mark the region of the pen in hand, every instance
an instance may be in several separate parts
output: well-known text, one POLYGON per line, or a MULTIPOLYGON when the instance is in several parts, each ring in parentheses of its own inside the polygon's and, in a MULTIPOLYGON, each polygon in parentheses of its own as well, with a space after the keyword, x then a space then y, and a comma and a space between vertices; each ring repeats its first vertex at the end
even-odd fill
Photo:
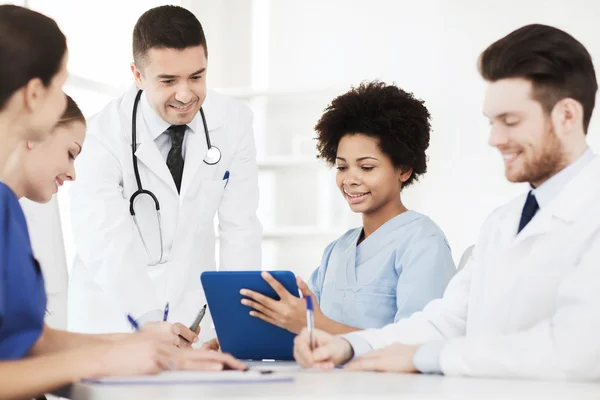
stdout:
POLYGON ((132 325, 133 329, 137 331, 140 329, 139 325, 135 319, 129 314, 127 314, 127 318, 129 323, 132 325))
POLYGON ((313 306, 312 299, 310 295, 306 296, 306 302, 307 304, 306 309, 307 323, 307 327, 310 337, 310 348, 312 352, 315 348, 314 335, 314 311, 313 306))
MULTIPOLYGON (((205 315, 206 311, 207 305, 205 304, 198 314, 193 322, 190 326, 189 328, 192 332, 196 333, 197 330, 201 322, 205 315)), ((179 337, 189 343, 189 341, 184 337, 180 335, 179 336, 179 337)))
POLYGON ((205 304, 190 327, 188 328, 194 332, 196 332, 197 329, 199 325, 203 318, 204 318, 207 306, 206 304, 205 304))
MULTIPOLYGON (((139 331, 140 329, 139 323, 135 320, 131 314, 127 314, 127 319, 128 321, 131 325, 134 330, 139 331)), ((167 301, 164 311, 163 317, 163 321, 167 321, 169 310, 169 304, 167 301)))
MULTIPOLYGON (((206 311, 207 305, 205 304, 189 328, 192 332, 196 333, 197 329, 205 315, 206 311)), ((135 331, 139 331, 140 329, 139 323, 135 320, 131 314, 127 314, 127 319, 130 324, 135 331)), ((164 311, 163 318, 163 322, 167 322, 169 311, 169 304, 167 301, 164 311)), ((180 338, 188 343, 192 343, 186 338, 180 334, 179 337, 180 338)))
POLYGON ((168 317, 169 311, 169 303, 167 302, 165 306, 163 318, 163 323, 165 320, 166 322, 168 317))

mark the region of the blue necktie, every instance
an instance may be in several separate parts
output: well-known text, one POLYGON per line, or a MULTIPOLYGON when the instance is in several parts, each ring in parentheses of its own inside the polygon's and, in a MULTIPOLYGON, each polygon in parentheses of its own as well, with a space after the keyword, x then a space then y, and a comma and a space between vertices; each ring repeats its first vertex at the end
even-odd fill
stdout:
POLYGON ((182 153, 182 149, 184 137, 187 125, 172 125, 167 130, 171 137, 171 148, 167 157, 166 163, 171 173, 178 192, 180 192, 181 182, 184 165, 184 161, 182 153))
POLYGON ((535 197, 532 191, 530 191, 526 201, 523 208, 519 225, 518 233, 520 233, 523 228, 530 222, 535 215, 539 209, 539 206, 535 197))

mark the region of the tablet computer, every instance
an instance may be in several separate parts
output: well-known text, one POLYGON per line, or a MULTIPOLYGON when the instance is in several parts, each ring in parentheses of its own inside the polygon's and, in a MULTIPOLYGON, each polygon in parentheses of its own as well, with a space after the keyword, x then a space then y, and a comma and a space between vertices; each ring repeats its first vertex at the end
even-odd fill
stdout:
MULTIPOLYGON (((293 360, 293 342, 295 334, 257 318, 249 315, 251 308, 241 304, 242 296, 239 291, 244 288, 252 290, 274 299, 278 300, 279 296, 261 276, 261 271, 226 271, 220 272, 209 271, 201 273, 201 281, 222 351, 231 354, 241 360, 293 360)), ((295 275, 289 271, 268 271, 278 281, 293 295, 300 297, 295 275)))

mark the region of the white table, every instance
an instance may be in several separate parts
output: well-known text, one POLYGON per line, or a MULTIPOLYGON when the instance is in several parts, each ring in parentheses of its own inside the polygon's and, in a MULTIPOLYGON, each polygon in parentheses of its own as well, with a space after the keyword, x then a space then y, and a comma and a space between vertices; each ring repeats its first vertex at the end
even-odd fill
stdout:
POLYGON ((288 368, 280 373, 294 376, 294 382, 276 383, 218 384, 152 386, 117 386, 78 384, 73 386, 70 397, 74 400, 135 399, 210 399, 233 398, 258 399, 289 397, 299 399, 339 398, 389 399, 477 399, 562 399, 573 400, 600 399, 600 384, 506 380, 498 380, 384 373, 350 373, 339 370, 331 371, 300 370, 292 371, 288 368))

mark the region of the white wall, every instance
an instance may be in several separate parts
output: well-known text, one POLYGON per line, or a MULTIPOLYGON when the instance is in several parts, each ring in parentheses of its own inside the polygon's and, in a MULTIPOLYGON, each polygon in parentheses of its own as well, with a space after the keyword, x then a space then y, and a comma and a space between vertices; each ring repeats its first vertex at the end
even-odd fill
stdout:
MULTIPOLYGON (((482 116, 483 84, 476 70, 476 60, 481 51, 491 43, 513 30, 530 23, 545 23, 565 30, 583 42, 596 61, 596 69, 600 71, 600 40, 597 34, 597 16, 600 11, 600 3, 591 0, 561 1, 511 0, 500 2, 480 2, 472 0, 462 0, 450 2, 440 2, 444 22, 438 35, 442 41, 442 62, 438 69, 442 83, 438 94, 428 99, 434 113, 436 136, 433 150, 430 154, 432 169, 426 184, 434 186, 441 195, 424 203, 424 207, 442 226, 447 233, 453 246, 456 258, 465 247, 476 239, 478 228, 487 214, 494 208, 527 189, 521 186, 509 184, 503 177, 501 160, 496 151, 487 147, 488 123, 482 116)), ((590 142, 597 152, 600 136, 596 129, 599 117, 597 109, 589 133, 590 142)))
MULTIPOLYGON (((363 80, 377 78, 396 83, 425 100, 433 116, 433 135, 429 153, 429 171, 422 181, 402 194, 408 206, 431 216, 448 235, 457 262, 465 248, 476 240, 479 227, 488 213, 526 188, 505 182, 500 157, 487 146, 488 126, 481 112, 484 85, 476 70, 476 58, 486 46, 521 25, 536 22, 551 24, 567 30, 584 43, 595 59, 600 59, 600 41, 596 26, 600 3, 592 0, 529 0, 494 2, 471 0, 370 0, 183 0, 183 4, 196 13, 206 29, 209 52, 209 85, 214 88, 230 89, 257 110, 255 128, 259 154, 265 161, 261 165, 261 214, 266 224, 264 267, 293 270, 305 276, 318 265, 323 248, 333 238, 360 221, 351 215, 335 189, 332 175, 322 166, 307 160, 314 155, 313 126, 331 98, 363 80), (299 161, 285 167, 267 157, 277 157, 299 161), (250 93, 265 92, 264 96, 245 96, 239 88, 248 88, 250 93)), ((136 19, 145 9, 165 2, 154 0, 127 2, 113 0, 94 3, 94 8, 83 7, 84 0, 30 0, 30 5, 55 17, 68 36, 71 53, 70 69, 78 75, 118 89, 128 84, 132 27, 136 19)), ((111 96, 111 89, 94 89, 94 84, 71 79, 68 89, 88 115, 103 106, 111 96)), ((598 121, 594 117, 589 141, 597 148, 600 138, 595 131, 598 121)), ((60 211, 68 211, 65 192, 59 195, 60 211)), ((68 230, 65 234, 68 260, 73 250, 68 230)), ((63 226, 69 226, 67 212, 62 212, 63 226)))
MULTIPOLYGON (((256 0, 252 3, 257 7, 269 9, 268 22, 268 85, 271 90, 305 91, 311 89, 342 92, 350 85, 364 80, 379 79, 396 83, 425 100, 433 116, 433 134, 429 154, 429 171, 419 184, 406 190, 403 196, 408 206, 432 217, 446 233, 452 246, 455 260, 459 260, 463 250, 476 240, 479 228, 485 218, 492 210, 526 189, 521 185, 512 185, 505 180, 501 160, 497 152, 487 146, 488 124, 482 115, 483 83, 476 70, 476 58, 489 44, 519 27, 531 23, 547 23, 566 30, 582 41, 597 60, 600 55, 600 41, 596 27, 600 3, 590 0, 565 1, 515 0, 492 2, 469 0, 444 1, 440 0, 402 1, 376 0, 367 2, 359 0, 310 0, 296 1, 256 0)), ((228 28, 239 20, 239 16, 229 20, 227 10, 235 10, 243 1, 219 1, 222 14, 219 18, 203 19, 204 10, 211 9, 212 1, 196 3, 198 16, 205 25, 209 36, 226 37, 231 44, 228 28)), ((318 262, 324 241, 303 249, 305 256, 314 262, 298 266, 296 253, 281 258, 283 267, 292 265, 304 272, 318 262)), ((247 54, 247 34, 239 36, 238 72, 243 75, 257 61, 239 56, 247 54)), ((285 113, 290 128, 301 124, 307 129, 306 114, 301 109, 295 119, 293 112, 285 113)), ((222 86, 228 86, 228 76, 212 70, 210 76, 222 86)), ((594 132, 597 116, 591 126, 590 141, 596 148, 600 137, 594 132)), ((307 207, 306 201, 289 204, 289 209, 307 207)), ((212 53, 211 64, 219 64, 221 55, 212 53)), ((326 103, 310 103, 322 109, 326 103)), ((233 80, 231 86, 240 85, 239 81, 233 80)), ((312 120, 313 125, 319 115, 315 113, 312 120)), ((306 171, 307 177, 315 173, 306 171)), ((339 226, 340 231, 349 226, 339 226)))

